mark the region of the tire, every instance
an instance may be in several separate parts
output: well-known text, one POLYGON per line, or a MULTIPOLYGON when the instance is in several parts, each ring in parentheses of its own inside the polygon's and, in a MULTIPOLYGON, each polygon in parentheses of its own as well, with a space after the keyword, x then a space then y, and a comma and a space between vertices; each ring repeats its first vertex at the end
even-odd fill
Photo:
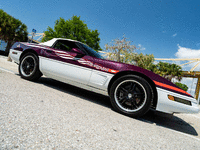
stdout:
POLYGON ((19 73, 21 77, 27 80, 34 81, 38 80, 42 75, 42 74, 39 69, 39 60, 37 56, 33 53, 31 53, 29 52, 24 55, 20 61, 18 71, 19 69, 19 73))
POLYGON ((110 92, 111 103, 113 107, 116 111, 131 117, 139 117, 143 115, 149 110, 153 100, 153 91, 151 87, 148 82, 144 79, 138 76, 134 75, 127 75, 119 78, 113 83, 111 87, 110 92))

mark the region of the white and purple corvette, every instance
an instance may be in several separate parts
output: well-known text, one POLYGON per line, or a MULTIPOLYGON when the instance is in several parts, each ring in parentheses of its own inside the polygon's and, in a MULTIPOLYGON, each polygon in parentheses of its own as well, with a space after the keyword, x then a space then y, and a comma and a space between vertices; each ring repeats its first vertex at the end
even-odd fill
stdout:
POLYGON ((115 110, 123 114, 135 117, 144 115, 150 108, 163 112, 172 114, 173 113, 198 113, 199 109, 197 100, 193 98, 190 94, 181 89, 171 82, 160 76, 152 72, 133 65, 131 65, 103 59, 100 55, 91 48, 80 42, 72 40, 60 38, 55 38, 50 41, 38 44, 19 42, 15 43, 10 50, 10 56, 19 66, 19 73, 22 78, 33 81, 39 79, 42 75, 73 85, 98 93, 105 95, 110 96, 111 104, 115 110))

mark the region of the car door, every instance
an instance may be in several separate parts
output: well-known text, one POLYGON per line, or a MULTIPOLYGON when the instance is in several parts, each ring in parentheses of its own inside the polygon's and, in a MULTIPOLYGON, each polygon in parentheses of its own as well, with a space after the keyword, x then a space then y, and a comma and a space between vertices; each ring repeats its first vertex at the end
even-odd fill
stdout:
POLYGON ((54 45, 53 47, 48 49, 44 49, 44 53, 43 54, 44 58, 41 63, 41 69, 44 74, 58 80, 60 80, 64 82, 68 82, 68 81, 76 83, 87 84, 90 78, 92 71, 93 62, 93 57, 85 55, 82 54, 77 51, 73 51, 73 49, 78 49, 78 48, 75 42, 71 41, 63 40, 58 40, 54 45))

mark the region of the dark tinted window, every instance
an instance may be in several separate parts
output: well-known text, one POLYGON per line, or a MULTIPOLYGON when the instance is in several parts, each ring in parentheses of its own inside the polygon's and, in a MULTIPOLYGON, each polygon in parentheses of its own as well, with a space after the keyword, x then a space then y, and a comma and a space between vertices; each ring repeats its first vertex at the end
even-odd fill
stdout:
POLYGON ((71 41, 63 40, 58 40, 53 47, 53 48, 67 51, 71 51, 72 48, 78 48, 75 42, 71 41))
POLYGON ((85 52, 86 50, 86 53, 90 56, 91 56, 102 59, 104 58, 94 50, 88 46, 87 46, 83 44, 79 43, 79 45, 85 52))
POLYGON ((84 52, 87 55, 94 57, 103 59, 103 57, 91 48, 88 46, 84 44, 77 42, 65 40, 58 40, 55 44, 54 46, 53 44, 53 48, 67 51, 71 51, 73 47, 74 48, 77 48, 84 52))

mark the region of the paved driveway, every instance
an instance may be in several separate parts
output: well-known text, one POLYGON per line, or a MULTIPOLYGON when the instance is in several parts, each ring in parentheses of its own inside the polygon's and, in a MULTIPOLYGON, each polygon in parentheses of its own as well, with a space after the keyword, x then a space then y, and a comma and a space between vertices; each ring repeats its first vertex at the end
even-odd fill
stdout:
POLYGON ((44 77, 43 77, 37 82, 32 82, 21 79, 17 71, 17 65, 6 61, 6 57, 0 56, 0 149, 96 149, 170 149, 200 149, 200 114, 176 114, 172 116, 163 114, 150 112, 143 117, 136 119, 122 115, 112 110, 108 97, 89 92, 76 87, 72 86, 44 77))

